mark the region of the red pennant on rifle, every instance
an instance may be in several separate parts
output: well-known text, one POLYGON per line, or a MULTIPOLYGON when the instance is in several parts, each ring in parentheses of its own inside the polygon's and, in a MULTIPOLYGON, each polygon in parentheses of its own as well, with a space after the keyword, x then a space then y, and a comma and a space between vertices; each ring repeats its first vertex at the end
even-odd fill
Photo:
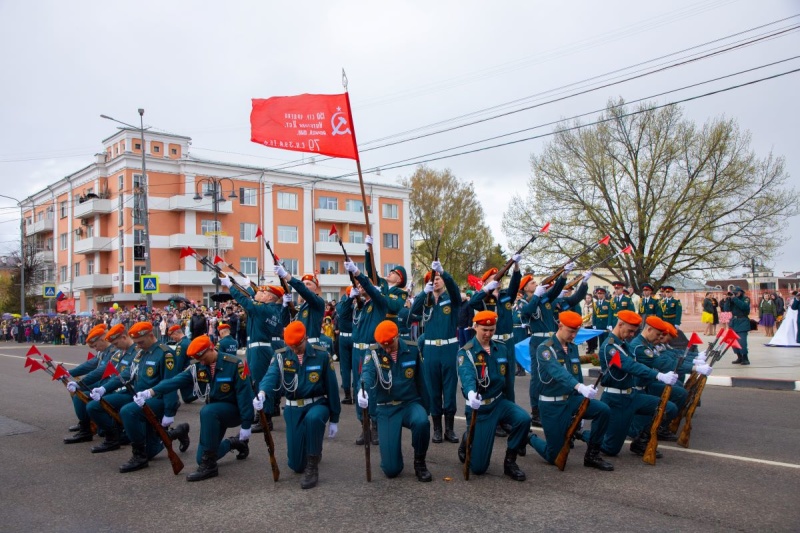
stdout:
POLYGON ((622 366, 620 354, 617 350, 609 362, 609 367, 615 366, 619 368, 623 367, 622 366))
POLYGON ((703 341, 700 337, 696 332, 693 332, 688 342, 688 347, 694 346, 697 345, 702 345, 703 341))
POLYGON ((629 244, 629 245, 624 248, 619 252, 622 254, 632 254, 632 245, 629 244))
POLYGON ((337 230, 335 224, 331 227, 329 234, 329 236, 331 236, 337 234, 337 230))
POLYGON ((92 352, 88 352, 88 354, 87 361, 92 359, 96 357, 92 352))
POLYGON ((729 344, 733 341, 739 339, 740 337, 734 330, 730 329, 728 329, 723 341, 729 344))
POLYGON ((33 355, 41 355, 41 353, 35 345, 32 345, 30 349, 28 351, 26 355, 28 356, 33 355))
POLYGON ((213 263, 216 264, 220 263, 225 261, 217 255, 215 255, 213 263))
POLYGON ((730 346, 735 349, 741 349, 742 347, 738 341, 737 339, 732 339, 730 346))
POLYGON ((256 238, 259 237, 263 236, 263 233, 260 227, 261 226, 257 227, 257 231, 255 235, 256 238))
POLYGON ((609 245, 610 241, 610 235, 607 235, 597 242, 600 244, 603 245, 609 245))
POLYGON ((119 373, 110 360, 107 364, 106 368, 101 378, 101 379, 105 379, 110 377, 114 375, 119 375, 119 373))
POLYGON ((249 365, 248 365, 247 361, 244 361, 244 363, 241 375, 242 379, 244 379, 250 375, 249 365))
POLYGON ((483 283, 481 279, 471 274, 469 274, 467 278, 467 280, 468 284, 476 290, 478 291, 482 289, 482 287, 483 283))
POLYGON ((186 247, 181 249, 180 255, 180 259, 181 259, 192 256, 194 251, 190 249, 192 248, 186 247))
POLYGON ((30 366, 33 362, 34 361, 31 357, 27 356, 26 359, 24 367, 26 368, 30 366))
POLYGON ((33 359, 31 359, 31 361, 29 373, 31 373, 40 370, 44 370, 45 368, 42 364, 37 361, 33 359))
POLYGON ((539 231, 544 234, 548 233, 550 228, 551 223, 549 222, 547 222, 539 231))
POLYGON ((47 362, 51 362, 54 360, 46 354, 41 354, 42 359, 47 362))
POLYGON ((70 375, 68 371, 67 372, 63 365, 59 364, 54 372, 52 379, 54 381, 65 377, 69 377, 70 375))

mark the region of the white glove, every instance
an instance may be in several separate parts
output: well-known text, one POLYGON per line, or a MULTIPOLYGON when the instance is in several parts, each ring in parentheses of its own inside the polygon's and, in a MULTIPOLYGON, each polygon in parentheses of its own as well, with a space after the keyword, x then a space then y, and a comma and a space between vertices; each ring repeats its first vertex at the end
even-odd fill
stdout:
POLYGON ((547 287, 543 285, 537 285, 536 290, 535 288, 534 294, 535 296, 540 297, 544 295, 547 291, 547 287))
POLYGON ((467 402, 472 410, 477 410, 481 407, 481 403, 482 397, 474 391, 469 391, 468 393, 467 402))
POLYGON ((174 417, 172 417, 164 415, 161 422, 162 427, 167 428, 174 422, 174 417))
POLYGON ((73 381, 69 381, 67 384, 67 388, 70 393, 74 393, 78 389, 78 385, 77 383, 73 381))
POLYGON ((488 282, 481 288, 487 293, 488 293, 494 290, 499 286, 499 282, 495 280, 493 280, 488 282))
POLYGON ((575 262, 571 262, 564 266, 564 271, 568 274, 577 267, 575 262))
POLYGON ((444 270, 440 261, 436 260, 432 262, 431 267, 434 270, 439 274, 441 275, 444 271, 444 270))
POLYGON ((579 393, 588 399, 592 399, 596 398, 597 394, 597 390, 592 386, 588 386, 579 382, 577 389, 579 393))
POLYGON ((361 389, 358 394, 357 400, 360 408, 368 408, 369 403, 369 398, 367 393, 365 390, 361 389))
POLYGON ((705 363, 707 358, 705 350, 701 352, 698 352, 696 356, 693 361, 693 365, 696 366, 705 363))
POLYGON ((672 371, 665 373, 657 373, 657 380, 662 382, 668 385, 673 385, 677 382, 678 376, 672 371))
POLYGON ((588 282, 588 281, 591 277, 593 275, 593 271, 592 270, 588 270, 583 273, 583 282, 588 282))
POLYGON ((239 435, 239 440, 242 441, 248 441, 251 435, 251 430, 249 427, 248 429, 240 428, 239 435))
POLYGON ((434 290, 434 286, 433 282, 429 282, 425 285, 424 290, 424 292, 427 294, 432 293, 434 290))
POLYGON ((518 264, 520 262, 522 255, 520 254, 514 254, 512 257, 513 262, 518 264))
POLYGON ((609 332, 613 331, 613 326, 609 325, 608 327, 607 325, 607 329, 609 332))
POLYGON ((287 277, 288 273, 282 265, 278 264, 277 264, 274 269, 275 273, 278 277, 282 279, 286 277, 287 277))
POLYGON ((264 403, 265 399, 265 394, 263 391, 259 391, 258 395, 253 399, 253 406, 256 411, 260 411, 263 410, 264 403))
POLYGON ((350 296, 351 298, 355 298, 359 296, 360 294, 360 290, 356 287, 351 287, 350 292, 350 296))
POLYGON ((137 393, 134 397, 134 401, 139 407, 143 407, 147 399, 152 397, 150 393, 149 389, 137 393))
POLYGON ((282 298, 283 303, 282 304, 283 307, 287 307, 291 302, 292 304, 292 298, 291 294, 284 294, 282 298))
POLYGON ((338 432, 338 424, 336 423, 332 423, 332 421, 329 425, 328 438, 332 439, 335 438, 338 432))
POLYGON ((235 281, 237 281, 241 286, 246 287, 250 286, 251 282, 250 278, 246 276, 241 276, 243 277, 234 277, 235 281))
POLYGON ((370 246, 373 245, 373 238, 369 235, 367 235, 364 240, 365 244, 370 246))
POLYGON ((358 268, 353 261, 345 261, 344 263, 344 267, 347 272, 354 274, 358 273, 358 268))
POLYGON ((101 386, 102 387, 95 388, 91 390, 90 396, 93 400, 98 401, 102 398, 106 391, 105 387, 101 386))
POLYGON ((695 371, 705 376, 709 376, 711 373, 713 369, 710 365, 704 364, 698 364, 700 365, 695 365, 695 371))
POLYGON ((225 287, 230 288, 232 285, 232 281, 229 275, 224 277, 219 277, 220 283, 225 287))

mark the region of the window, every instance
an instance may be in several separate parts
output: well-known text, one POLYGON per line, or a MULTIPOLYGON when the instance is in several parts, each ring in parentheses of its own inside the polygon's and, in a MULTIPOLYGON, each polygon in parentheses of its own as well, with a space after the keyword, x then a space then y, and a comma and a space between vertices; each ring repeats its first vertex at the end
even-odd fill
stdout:
POLYGON ((67 201, 63 201, 59 203, 60 214, 60 218, 66 218, 67 216, 67 201))
POLYGON ((384 264, 383 273, 383 277, 387 277, 391 271, 399 266, 398 264, 390 263, 386 263, 384 264))
POLYGON ((240 262, 240 268, 242 273, 248 276, 254 276, 258 274, 257 267, 257 257, 241 257, 240 262))
POLYGON ((399 238, 398 234, 384 233, 383 236, 383 246, 386 248, 391 248, 395 249, 399 248, 399 238))
POLYGON ((53 249, 53 237, 48 237, 45 241, 45 249, 48 251, 52 251, 53 249))
POLYGON ((91 238, 94 237, 94 226, 92 225, 88 225, 90 226, 86 226, 86 236, 87 238, 91 238))
POLYGON ((134 142, 134 150, 141 150, 141 142, 134 142))
POLYGON ((67 266, 61 266, 59 272, 59 282, 63 283, 68 281, 67 278, 67 266))
POLYGON ((171 154, 173 155, 177 155, 178 151, 177 152, 177 148, 171 148, 171 154))
POLYGON ((364 243, 364 233, 360 231, 349 231, 349 238, 348 242, 357 244, 361 244, 364 243))
POLYGON ((297 193, 278 192, 278 209, 293 210, 297 210, 297 193))
POLYGON ((118 198, 118 226, 122 226, 124 223, 124 212, 123 208, 124 204, 124 198, 122 194, 120 194, 118 198))
POLYGON ((257 224, 249 223, 240 223, 240 241, 256 241, 257 224))
POLYGON ((140 188, 142 185, 142 175, 140 174, 134 174, 133 177, 133 188, 134 190, 140 188))
POLYGON ((241 187, 239 196, 240 200, 240 205, 244 205, 253 206, 257 205, 257 189, 251 188, 247 188, 241 187))
POLYGON ((394 219, 398 218, 398 204, 390 204, 386 203, 382 205, 382 212, 383 218, 394 219))
POLYGON ((80 276, 80 262, 76 262, 74 265, 74 276, 76 277, 80 276))
POLYGON ((298 259, 288 259, 284 258, 280 261, 282 261, 284 267, 291 275, 295 276, 299 276, 298 263, 298 259))
POLYGON ((119 279, 118 282, 118 291, 123 293, 124 289, 124 267, 120 266, 118 270, 118 275, 119 279))
POLYGON ((357 267, 362 273, 366 273, 365 261, 354 261, 354 262, 357 267))
POLYGON ((87 259, 86 263, 87 265, 87 269, 86 267, 87 273, 86 271, 87 275, 91 275, 94 274, 94 259, 87 259))
POLYGON ((66 250, 68 246, 68 234, 66 233, 61 233, 59 237, 60 246, 60 250, 66 250))
POLYGON ((134 260, 145 260, 145 235, 143 230, 139 229, 134 229, 133 234, 134 241, 133 248, 134 260))
POLYGON ((201 220, 201 234, 205 235, 211 232, 221 231, 221 222, 212 220, 201 220))
POLYGON ((47 208, 46 219, 49 220, 53 220, 54 218, 54 208, 55 207, 51 206, 47 208))
POLYGON ((353 212, 363 212, 364 210, 363 202, 360 200, 346 200, 346 210, 353 212))
POLYGON ((141 293, 141 284, 140 282, 141 276, 145 274, 145 266, 134 266, 134 293, 141 293))
POLYGON ((339 265, 338 261, 320 261, 320 274, 339 274, 339 265))
POLYGON ((338 242, 337 236, 336 234, 330 235, 330 229, 318 229, 318 242, 338 242))
POLYGON ((144 209, 144 198, 142 194, 135 192, 133 199, 134 204, 133 213, 133 225, 144 225, 144 218, 146 213, 144 209))
POLYGON ((160 147, 156 145, 157 146, 153 146, 152 149, 153 153, 160 153, 160 147))
POLYGON ((119 191, 123 191, 124 187, 124 175, 120 175, 118 178, 118 189, 119 191))
POLYGON ((334 197, 321 196, 318 200, 318 207, 321 209, 338 210, 338 199, 334 197))
POLYGON ((278 242, 285 243, 298 243, 298 230, 297 226, 284 226, 278 225, 278 242))

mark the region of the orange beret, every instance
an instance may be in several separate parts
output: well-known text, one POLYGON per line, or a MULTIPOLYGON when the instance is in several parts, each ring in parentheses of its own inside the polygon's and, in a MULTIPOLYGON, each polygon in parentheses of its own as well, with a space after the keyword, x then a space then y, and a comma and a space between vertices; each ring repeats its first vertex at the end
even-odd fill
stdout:
POLYGON ((128 334, 131 338, 135 339, 143 337, 153 331, 153 325, 149 322, 137 322, 129 329, 128 334))
POLYGON ((652 315, 647 317, 646 324, 652 327, 661 332, 665 333, 669 331, 667 323, 657 316, 652 315))
POLYGON ((563 311, 558 316, 559 322, 565 326, 575 329, 580 328, 582 324, 582 316, 574 311, 563 311))
POLYGON ((280 286, 270 285, 266 287, 266 291, 270 292, 280 298, 284 296, 285 292, 283 288, 280 286))
POLYGON ((431 279, 431 272, 429 271, 427 271, 424 278, 426 285, 431 279))
POLYGON ((617 317, 620 320, 628 324, 637 326, 641 324, 642 320, 641 316, 634 312, 629 310, 623 310, 618 312, 617 317))
POLYGON ((521 279, 519 287, 523 288, 533 279, 532 275, 526 275, 521 279))
POLYGON ((484 310, 476 313, 473 319, 473 323, 485 326, 489 326, 496 325, 498 316, 495 312, 484 310))
POLYGON ((230 325, 226 323, 221 323, 223 324, 219 324, 217 327, 218 330, 230 330, 230 325))
POLYGON ((110 342, 125 334, 125 330, 124 326, 120 323, 119 323, 110 328, 110 329, 106 334, 105 339, 110 342))
POLYGON ((485 272, 484 273, 481 278, 482 281, 485 282, 492 276, 496 274, 499 270, 496 268, 491 268, 485 272))
POLYGON ((671 337, 677 338, 678 334, 677 330, 675 326, 667 322, 664 323, 668 326, 667 332, 671 337))
POLYGON ((374 335, 375 340, 380 344, 384 344, 389 343, 397 337, 399 333, 398 327, 394 321, 389 320, 385 320, 377 325, 374 335))
POLYGON ((196 359, 203 355, 208 349, 213 349, 214 345, 211 340, 207 335, 201 335, 192 340, 187 349, 187 354, 188 356, 196 359))
POLYGON ((294 321, 289 323, 284 329, 284 340, 288 346, 293 346, 299 344, 306 335, 306 329, 303 323, 299 321, 294 321))
POLYGON ((176 324, 171 326, 168 329, 168 334, 171 334, 176 332, 177 331, 182 331, 183 328, 180 325, 176 324))
POLYGON ((106 328, 105 324, 100 324, 93 327, 89 332, 86 339, 86 343, 91 343, 103 337, 106 333, 106 328))
POLYGON ((307 274, 303 276, 302 275, 301 281, 305 281, 307 280, 312 282, 319 287, 319 282, 316 276, 312 274, 307 274))

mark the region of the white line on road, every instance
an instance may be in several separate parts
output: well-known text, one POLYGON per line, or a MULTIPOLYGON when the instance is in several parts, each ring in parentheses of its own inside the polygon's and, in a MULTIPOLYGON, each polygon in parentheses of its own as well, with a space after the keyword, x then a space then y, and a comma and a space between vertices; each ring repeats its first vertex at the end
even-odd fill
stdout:
MULTIPOLYGON (((27 356, 23 356, 8 354, 0 353, 0 356, 13 358, 22 359, 26 359, 27 356)), ((62 364, 68 366, 78 366, 78 364, 73 363, 61 362, 53 360, 53 363, 57 365, 58 364, 62 364)))

